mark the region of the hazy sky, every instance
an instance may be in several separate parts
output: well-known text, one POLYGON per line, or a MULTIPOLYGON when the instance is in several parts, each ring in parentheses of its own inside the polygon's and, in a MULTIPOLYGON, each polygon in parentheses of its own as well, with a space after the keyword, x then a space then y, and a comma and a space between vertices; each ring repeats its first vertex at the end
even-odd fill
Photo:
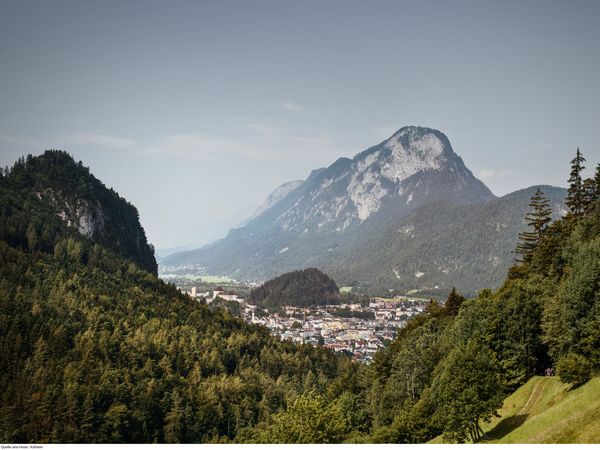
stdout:
POLYGON ((379 142, 404 125, 426 125, 443 131, 468 167, 498 195, 534 184, 566 185, 569 161, 578 145, 591 166, 600 162, 600 1, 391 1, 122 1, 48 1, 0 0, 0 165, 12 164, 18 156, 51 148, 65 149, 89 166, 94 174, 138 207, 148 237, 158 248, 207 241, 243 219, 280 183, 306 177, 312 169, 328 165, 341 156, 351 156, 379 142))

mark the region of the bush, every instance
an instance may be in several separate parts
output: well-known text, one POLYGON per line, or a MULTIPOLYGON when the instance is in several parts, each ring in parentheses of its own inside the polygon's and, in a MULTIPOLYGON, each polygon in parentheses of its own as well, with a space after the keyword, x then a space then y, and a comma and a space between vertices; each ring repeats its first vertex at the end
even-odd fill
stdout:
POLYGON ((590 362, 584 357, 578 354, 569 354, 559 359, 557 366, 557 374, 562 382, 571 384, 574 386, 578 386, 588 381, 592 375, 592 367, 590 362))

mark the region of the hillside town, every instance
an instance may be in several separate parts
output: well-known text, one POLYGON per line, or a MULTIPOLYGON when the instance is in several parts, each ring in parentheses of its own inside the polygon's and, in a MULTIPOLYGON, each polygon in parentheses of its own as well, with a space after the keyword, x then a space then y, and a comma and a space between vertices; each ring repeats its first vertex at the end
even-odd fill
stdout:
POLYGON ((260 309, 255 305, 251 304, 234 292, 218 287, 211 291, 201 292, 195 287, 185 292, 192 297, 210 304, 222 306, 234 311, 248 323, 263 325, 269 329, 273 334, 281 339, 328 348, 336 352, 344 352, 352 356, 355 360, 369 363, 378 349, 383 347, 396 337, 398 329, 404 326, 409 318, 424 311, 429 300, 400 296, 393 298, 372 297, 367 303, 351 303, 335 305, 316 306, 305 308, 283 306, 275 311, 260 309))

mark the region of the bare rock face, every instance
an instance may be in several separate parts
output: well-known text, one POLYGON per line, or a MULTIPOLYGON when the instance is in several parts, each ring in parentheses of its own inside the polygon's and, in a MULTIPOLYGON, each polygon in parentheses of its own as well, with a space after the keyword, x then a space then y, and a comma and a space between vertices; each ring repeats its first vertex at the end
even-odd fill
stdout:
POLYGON ((38 196, 47 200, 57 211, 57 215, 70 227, 77 229, 78 232, 87 238, 92 239, 96 236, 104 232, 105 218, 101 205, 97 202, 81 199, 67 201, 62 195, 55 193, 52 189, 48 189, 38 196))
POLYGON ((359 225, 385 208, 392 206, 401 214, 405 214, 417 207, 431 201, 448 200, 461 204, 473 203, 492 199, 495 197, 482 182, 475 178, 459 156, 455 154, 447 137, 439 131, 427 128, 411 126, 401 129, 385 141, 360 153, 353 158, 341 158, 329 167, 307 180, 293 191, 295 198, 292 203, 281 201, 274 208, 286 205, 278 214, 276 221, 283 230, 306 230, 321 233, 342 232, 359 225))

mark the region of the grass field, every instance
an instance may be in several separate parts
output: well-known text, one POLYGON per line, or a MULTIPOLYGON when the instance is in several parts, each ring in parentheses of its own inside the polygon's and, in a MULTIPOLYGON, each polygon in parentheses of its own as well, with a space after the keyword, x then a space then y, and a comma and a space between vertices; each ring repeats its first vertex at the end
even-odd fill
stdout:
MULTIPOLYGON (((545 377, 535 376, 505 400, 502 408, 498 412, 500 416, 482 427, 487 436, 481 443, 600 443, 600 377, 594 378, 584 385, 574 389, 560 382, 557 377, 545 377)), ((443 443, 440 436, 429 443, 443 443)))
POLYGON ((600 377, 594 378, 584 385, 574 389, 560 382, 557 377, 534 377, 506 399, 499 413, 501 417, 484 426, 488 439, 484 442, 499 443, 600 443, 600 377))

